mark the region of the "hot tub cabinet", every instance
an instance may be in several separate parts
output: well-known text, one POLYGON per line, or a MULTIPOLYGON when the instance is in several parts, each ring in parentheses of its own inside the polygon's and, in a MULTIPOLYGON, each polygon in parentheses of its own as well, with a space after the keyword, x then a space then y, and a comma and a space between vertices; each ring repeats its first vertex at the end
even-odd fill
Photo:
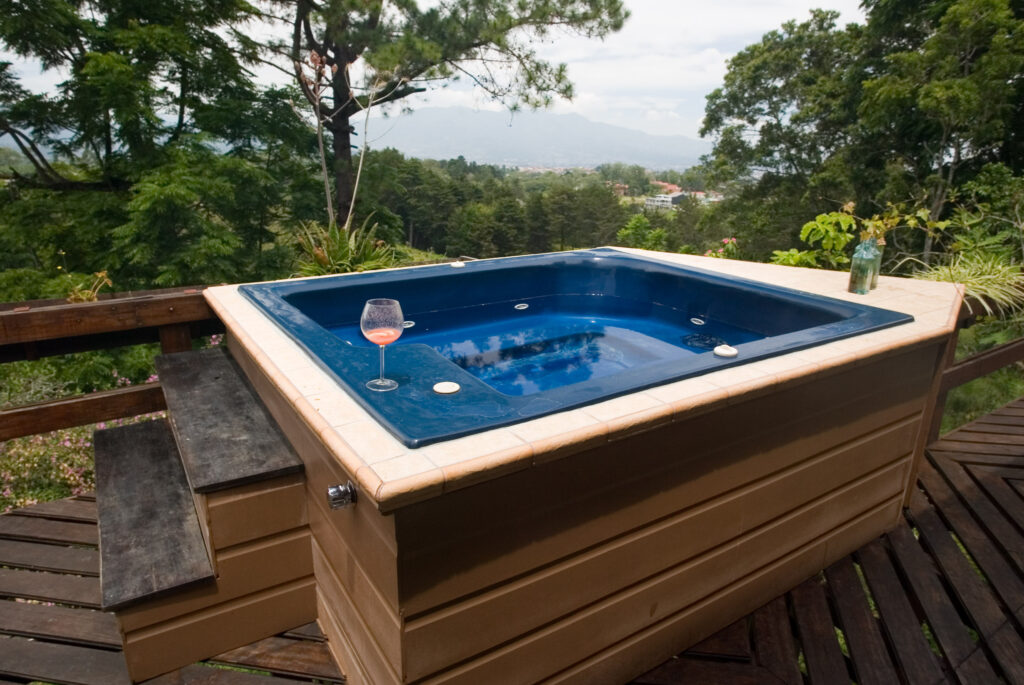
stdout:
POLYGON ((210 289, 206 295, 228 328, 230 349, 305 463, 319 621, 350 683, 623 683, 735 620, 896 524, 919 459, 937 380, 955 324, 962 294, 956 286, 885 278, 866 298, 845 294, 845 274, 673 255, 653 257, 912 314, 912 323, 678 381, 586 406, 413 450, 394 439, 232 286, 210 289), (359 489, 356 505, 332 511, 324 498, 327 487, 350 479, 359 489))

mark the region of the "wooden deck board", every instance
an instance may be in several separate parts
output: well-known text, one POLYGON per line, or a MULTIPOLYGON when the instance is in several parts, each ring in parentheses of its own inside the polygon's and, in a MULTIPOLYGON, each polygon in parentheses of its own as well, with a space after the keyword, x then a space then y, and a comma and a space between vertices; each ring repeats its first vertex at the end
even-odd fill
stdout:
POLYGON ((25 541, 0 539, 0 558, 6 566, 26 569, 70 573, 80 575, 99 576, 99 554, 95 547, 72 547, 50 544, 42 544, 25 541))
POLYGON ((192 489, 198 493, 206 493, 301 472, 303 465, 236 364, 222 347, 198 351, 164 355, 155 359, 169 409, 170 422, 176 434, 189 436, 187 440, 177 440, 192 489))
POLYGON ((108 609, 119 609, 149 598, 213 580, 214 573, 200 527, 194 503, 169 425, 163 419, 106 429, 95 432, 96 477, 101 526, 102 605, 108 609))
POLYGON ((825 572, 829 587, 855 670, 855 680, 862 685, 887 685, 894 682, 898 682, 899 678, 880 631, 879 622, 873 614, 855 567, 851 558, 847 557, 827 568, 825 572))
POLYGON ((85 609, 10 601, 0 602, 0 633, 45 639, 53 639, 61 641, 119 649, 121 645, 121 638, 115 617, 111 614, 98 611, 90 611, 85 609))
MULTIPOLYGON (((931 447, 904 523, 814 578, 634 680, 635 685, 679 685, 697 682, 709 685, 782 684, 854 681, 861 683, 1024 683, 1024 457, 1018 438, 1024 435, 1023 399, 946 436, 931 447)), ((86 495, 0 517, 0 576, 0 592, 9 597, 31 595, 60 607, 0 599, 0 678, 34 679, 72 683, 117 683, 124 665, 104 616, 88 608, 97 598, 95 524, 86 521, 92 500, 86 495)), ((310 624, 220 655, 211 661, 250 671, 224 670, 209 663, 190 666, 152 681, 157 685, 255 685, 338 680, 342 677, 331 659, 317 624, 310 624)))
POLYGON ((344 678, 330 655, 328 648, 323 642, 290 639, 282 637, 272 637, 223 653, 209 660, 213 662, 238 665, 282 675, 312 677, 328 681, 339 681, 344 678))

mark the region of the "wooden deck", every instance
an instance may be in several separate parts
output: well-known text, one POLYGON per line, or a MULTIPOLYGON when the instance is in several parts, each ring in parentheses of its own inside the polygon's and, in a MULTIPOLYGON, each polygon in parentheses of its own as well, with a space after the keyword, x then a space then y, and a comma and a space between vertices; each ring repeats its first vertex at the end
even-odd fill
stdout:
MULTIPOLYGON (((633 681, 642 685, 782 683, 958 683, 1024 682, 1024 400, 1019 400, 933 442, 919 478, 919 488, 901 526, 709 639, 633 681)), ((96 610, 100 602, 95 501, 87 496, 31 506, 0 518, 0 682, 44 681, 106 685, 129 682, 113 617, 96 610)), ((266 685, 281 683, 343 681, 316 626, 311 624, 150 681, 164 685, 172 683, 266 685)))

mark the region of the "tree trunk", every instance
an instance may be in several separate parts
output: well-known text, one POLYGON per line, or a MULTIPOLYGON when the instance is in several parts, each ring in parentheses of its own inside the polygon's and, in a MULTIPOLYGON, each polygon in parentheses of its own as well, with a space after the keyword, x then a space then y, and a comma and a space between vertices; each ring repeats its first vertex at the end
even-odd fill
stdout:
POLYGON ((327 125, 332 137, 333 168, 335 183, 335 200, 336 214, 339 218, 347 216, 352 199, 354 176, 352 160, 351 137, 351 130, 348 117, 339 112, 327 125))

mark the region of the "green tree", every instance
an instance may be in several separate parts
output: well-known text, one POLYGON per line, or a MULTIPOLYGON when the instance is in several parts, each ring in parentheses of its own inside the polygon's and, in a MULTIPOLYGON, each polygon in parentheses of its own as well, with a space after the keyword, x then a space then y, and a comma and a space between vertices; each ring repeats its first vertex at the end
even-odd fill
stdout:
POLYGON ((494 206, 494 234, 493 239, 498 254, 503 256, 523 254, 526 250, 527 239, 526 220, 526 213, 524 205, 519 199, 510 194, 499 198, 494 206))
POLYGON ((43 68, 67 75, 54 94, 30 93, 15 82, 5 62, 0 71, 0 135, 7 136, 34 166, 34 175, 12 175, 19 186, 66 190, 126 190, 142 171, 163 160, 162 149, 194 130, 194 114, 216 100, 226 89, 249 84, 245 64, 256 59, 255 45, 237 30, 242 22, 253 16, 253 7, 243 0, 170 0, 158 3, 138 3, 127 0, 97 0, 87 3, 58 0, 26 2, 0 1, 0 39, 7 49, 22 57, 38 60, 43 68), (70 159, 86 156, 94 162, 81 178, 64 174, 49 162, 43 148, 70 159))
MULTIPOLYGON (((1019 88, 1024 69, 1024 21, 1016 20, 1007 0, 959 0, 948 5, 935 30, 918 47, 889 54, 886 58, 888 72, 864 83, 865 95, 858 111, 869 135, 882 136, 890 144, 894 158, 889 171, 904 181, 897 187, 908 187, 924 195, 931 220, 939 219, 964 165, 993 160, 1006 137, 1019 102, 1019 88)), ((930 235, 923 248, 927 262, 931 247, 930 235)))
POLYGON ((838 198, 853 196, 862 179, 850 170, 860 166, 846 156, 857 121, 860 82, 867 76, 859 52, 863 30, 855 25, 836 29, 837 13, 815 10, 806 22, 788 22, 731 58, 723 86, 709 94, 701 134, 715 137, 715 147, 706 165, 707 178, 712 184, 726 190, 727 199, 705 215, 706 225, 714 224, 712 239, 741 236, 746 250, 762 257, 793 244, 805 217, 830 210, 838 198))
POLYGON ((623 228, 618 231, 616 237, 617 244, 627 247, 664 251, 668 249, 666 231, 661 228, 653 228, 648 218, 642 214, 637 214, 632 217, 623 228))
POLYGON ((293 94, 281 89, 261 91, 251 83, 247 66, 257 58, 257 46, 239 30, 256 11, 244 0, 150 3, 107 0, 85 3, 57 0, 28 3, 0 0, 0 41, 9 50, 64 78, 54 93, 29 92, 12 75, 8 64, 0 62, 0 135, 17 147, 25 163, 1 171, 7 190, 0 199, 0 266, 33 266, 50 274, 58 267, 86 273, 108 269, 117 288, 277 276, 286 273, 291 256, 281 245, 291 239, 282 233, 284 223, 320 217, 322 201, 309 191, 315 139, 290 109, 293 94))
POLYGON ((292 38, 289 45, 281 45, 295 63, 297 79, 307 98, 330 133, 335 203, 342 215, 351 203, 355 176, 352 157, 353 118, 371 105, 393 103, 434 85, 464 76, 509 107, 547 105, 553 97, 570 97, 573 90, 564 64, 555 65, 539 59, 530 41, 546 36, 552 27, 573 30, 585 36, 600 38, 620 28, 627 15, 621 0, 458 0, 422 10, 415 0, 353 2, 349 0, 299 1, 285 4, 292 17, 292 38), (329 81, 326 97, 320 97, 300 65, 311 51, 327 64, 329 81))
POLYGON ((526 251, 532 254, 548 252, 552 249, 552 237, 551 228, 544 202, 543 194, 539 192, 533 192, 528 197, 525 208, 526 251))
MULTIPOLYGON (((951 192, 989 162, 1007 157, 1024 132, 1023 7, 1008 0, 931 0, 917 3, 868 0, 866 26, 835 27, 836 13, 813 11, 808 22, 789 22, 732 58, 723 87, 710 94, 702 133, 716 137, 708 168, 711 182, 727 191, 727 200, 707 213, 704 224, 743 237, 744 248, 761 257, 796 244, 796 232, 808 217, 833 211, 850 199, 873 214, 891 203, 927 204, 933 222, 950 211, 951 192)), ((905 235, 907 252, 929 252, 930 234, 923 231, 905 235)))
POLYGON ((479 258, 497 257, 499 253, 494 241, 495 225, 494 208, 483 203, 473 202, 458 208, 451 217, 446 236, 446 252, 452 256, 467 256, 479 258))

